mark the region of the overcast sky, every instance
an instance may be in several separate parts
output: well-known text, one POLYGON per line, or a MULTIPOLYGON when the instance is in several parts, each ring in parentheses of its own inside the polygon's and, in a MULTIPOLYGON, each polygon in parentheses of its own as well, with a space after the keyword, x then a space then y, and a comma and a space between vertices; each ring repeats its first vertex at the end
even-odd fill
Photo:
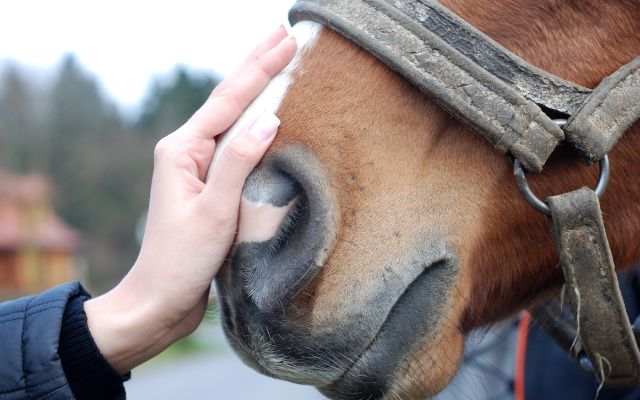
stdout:
POLYGON ((3 2, 0 17, 0 61, 13 60, 36 71, 56 66, 64 53, 75 53, 81 64, 99 77, 104 90, 126 107, 135 106, 143 96, 152 76, 168 72, 178 64, 205 71, 213 71, 222 76, 228 74, 261 39, 280 24, 286 22, 287 11, 295 0, 181 0, 177 1, 125 0, 98 1, 76 0, 17 0, 3 2))

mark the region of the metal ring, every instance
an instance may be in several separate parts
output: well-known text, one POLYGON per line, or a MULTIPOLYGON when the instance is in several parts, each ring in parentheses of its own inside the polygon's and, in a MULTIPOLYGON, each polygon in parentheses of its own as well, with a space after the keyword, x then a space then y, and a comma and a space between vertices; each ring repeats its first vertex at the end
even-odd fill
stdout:
MULTIPOLYGON (((537 197, 531 190, 529 186, 523 169, 519 161, 515 158, 514 163, 514 174, 516 178, 516 182, 522 194, 529 204, 539 211, 547 215, 551 215, 551 211, 548 205, 537 197)), ((607 154, 599 161, 600 173, 599 181, 595 189, 595 192, 598 198, 601 198, 606 189, 610 175, 610 166, 608 156, 607 154)))

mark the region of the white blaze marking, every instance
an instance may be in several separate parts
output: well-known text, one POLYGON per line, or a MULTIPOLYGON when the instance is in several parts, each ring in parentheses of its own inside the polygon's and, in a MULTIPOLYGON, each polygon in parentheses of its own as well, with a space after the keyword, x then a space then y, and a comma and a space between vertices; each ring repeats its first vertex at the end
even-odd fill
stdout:
MULTIPOLYGON (((213 168, 227 144, 249 123, 264 113, 277 113, 293 79, 293 73, 300 63, 301 55, 314 44, 322 26, 316 23, 304 21, 296 24, 289 33, 296 38, 298 46, 297 54, 287 67, 273 79, 236 122, 219 140, 209 171, 213 168)), ((269 240, 275 236, 282 222, 297 200, 297 197, 284 207, 276 207, 269 203, 251 201, 243 197, 241 203, 237 242, 261 242, 269 240)))
POLYGON ((315 41, 322 26, 316 23, 308 21, 298 22, 289 33, 295 37, 298 45, 298 51, 294 58, 286 68, 270 82, 263 91, 246 110, 238 120, 223 136, 218 142, 216 150, 211 165, 209 169, 209 173, 218 160, 227 143, 252 121, 261 115, 268 112, 273 113, 277 112, 285 96, 292 81, 293 72, 299 64, 301 56, 305 50, 309 48, 315 41))

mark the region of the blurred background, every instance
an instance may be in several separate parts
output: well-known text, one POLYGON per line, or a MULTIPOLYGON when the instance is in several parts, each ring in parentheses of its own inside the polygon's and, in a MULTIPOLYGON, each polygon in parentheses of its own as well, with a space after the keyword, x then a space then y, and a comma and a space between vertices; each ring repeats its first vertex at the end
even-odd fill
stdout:
POLYGON ((149 1, 96 3, 66 0, 54 2, 28 1, 4 3, 0 28, 0 233, 1 260, 0 293, 6 297, 37 291, 74 276, 81 277, 96 294, 113 286, 130 267, 138 251, 136 224, 143 217, 147 203, 154 145, 162 137, 176 129, 201 105, 216 84, 235 68, 257 43, 286 19, 287 11, 294 0, 256 1, 209 1, 153 2, 149 1))
MULTIPOLYGON (((176 129, 203 103, 215 85, 235 68, 260 40, 286 20, 287 12, 294 0, 201 1, 193 0, 154 2, 148 0, 97 2, 63 0, 54 2, 24 0, 2 4, 0 36, 0 301, 37 292, 70 280, 80 280, 95 296, 109 289, 125 274, 136 258, 148 200, 153 148, 160 138, 176 129)), ((136 370, 127 388, 130 400, 183 398, 188 399, 322 399, 316 390, 267 378, 244 366, 229 350, 220 328, 214 298, 205 322, 195 334, 175 344, 158 358, 136 370)))

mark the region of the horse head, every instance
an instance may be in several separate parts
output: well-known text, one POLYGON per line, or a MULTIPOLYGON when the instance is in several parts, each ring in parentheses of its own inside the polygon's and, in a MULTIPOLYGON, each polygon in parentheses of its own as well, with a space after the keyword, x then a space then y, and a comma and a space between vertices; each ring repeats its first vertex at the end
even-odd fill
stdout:
MULTIPOLYGON (((300 49, 295 61, 265 90, 247 112, 246 118, 266 110, 276 111, 283 123, 276 141, 245 185, 237 244, 217 279, 223 326, 231 344, 246 363, 267 375, 315 386, 332 398, 418 398, 435 394, 448 383, 460 365, 466 331, 499 320, 557 292, 563 280, 545 216, 527 205, 514 183, 511 159, 499 153, 380 61, 335 32, 309 21, 294 26, 300 49)), ((589 88, 640 53, 640 8, 633 3, 601 1, 493 1, 447 0, 443 4, 511 51, 540 68, 589 88)), ((640 211, 640 132, 635 126, 610 153, 613 175, 602 205, 615 262, 622 267, 640 259, 640 249, 631 241, 640 234, 640 225, 632 223, 640 211)), ((553 153, 542 174, 529 176, 532 187, 541 197, 595 184, 599 172, 568 149, 562 147, 553 153)))

